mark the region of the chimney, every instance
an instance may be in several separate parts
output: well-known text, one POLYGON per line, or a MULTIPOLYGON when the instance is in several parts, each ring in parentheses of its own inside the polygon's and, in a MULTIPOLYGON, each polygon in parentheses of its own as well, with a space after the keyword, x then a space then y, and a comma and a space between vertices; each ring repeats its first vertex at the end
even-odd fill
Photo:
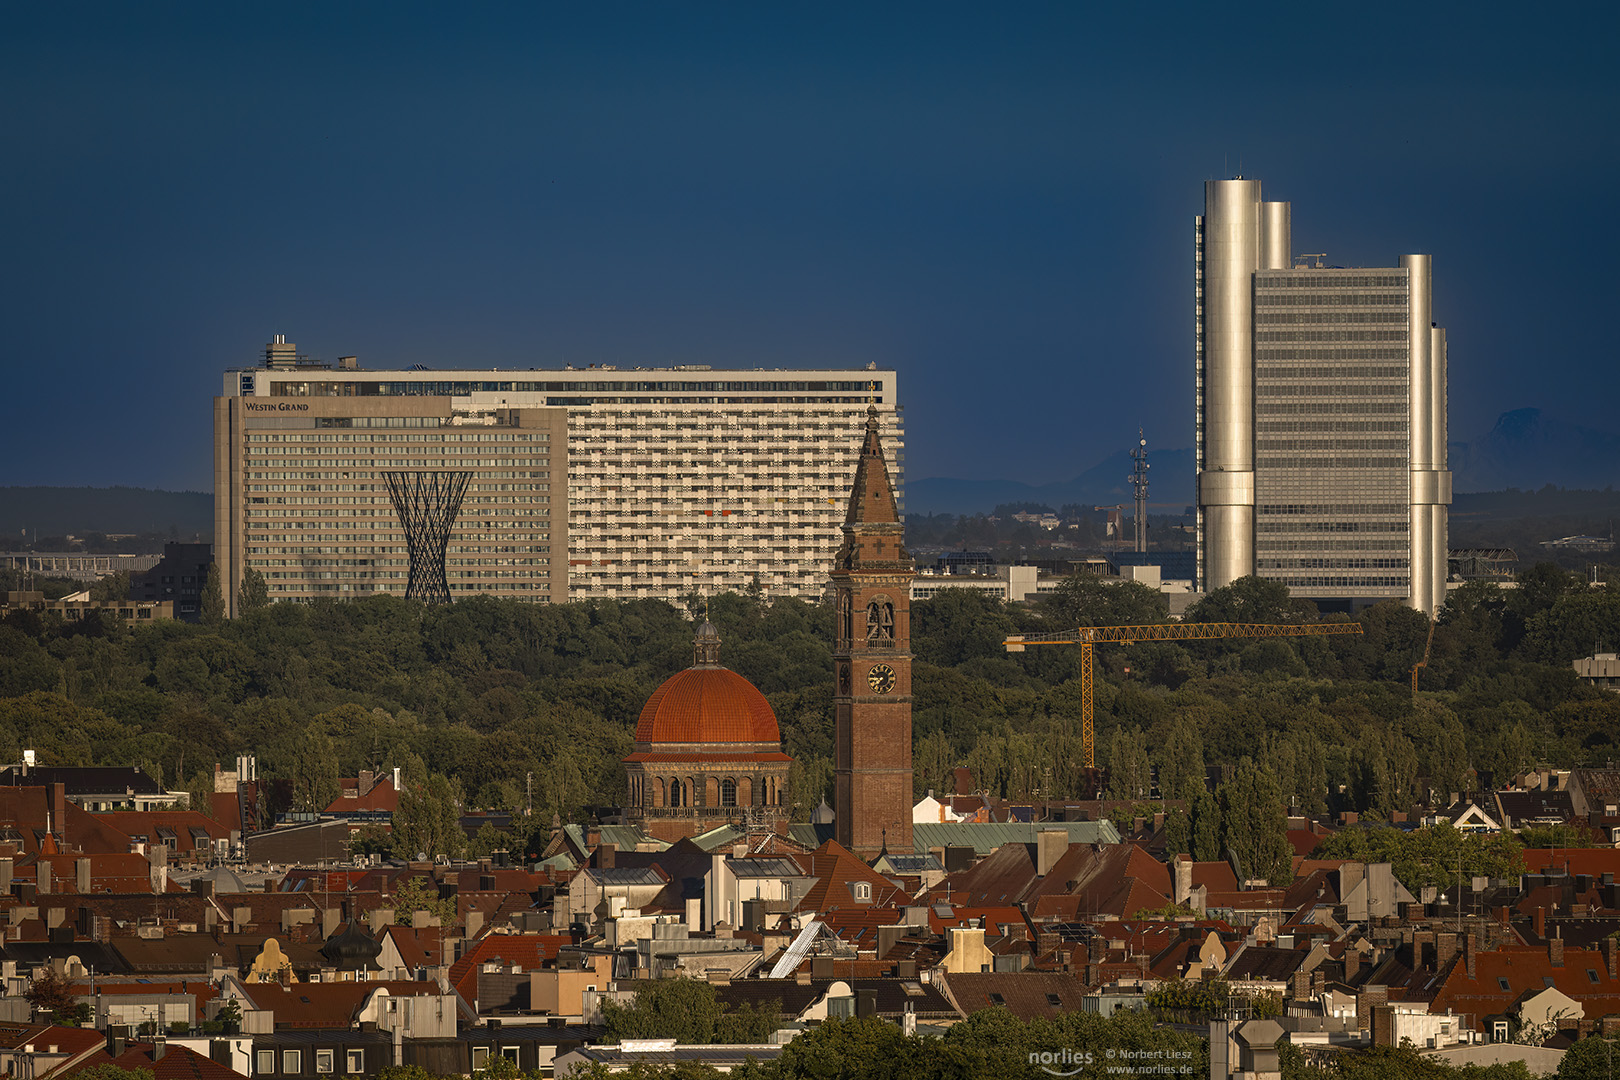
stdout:
POLYGON ((1357 999, 1357 1025, 1359 1029, 1371 1031, 1374 1011, 1380 1006, 1386 1005, 1388 1000, 1387 985, 1368 985, 1363 988, 1357 999))
POLYGON ((1546 910, 1542 907, 1537 907, 1534 912, 1533 918, 1534 932, 1537 937, 1542 939, 1546 939, 1546 910))
POLYGON ((1436 970, 1444 969, 1457 954, 1458 946, 1458 934, 1451 932, 1438 932, 1436 936, 1436 970))
POLYGON ((610 844, 603 844, 596 849, 597 869, 611 869, 616 867, 616 845, 610 844))
POLYGON ((1549 956, 1552 967, 1564 967, 1564 944, 1560 936, 1556 936, 1548 941, 1549 956))
POLYGON ((11 893, 14 874, 14 860, 10 857, 0 858, 0 897, 11 893))
POLYGON ((65 838, 65 822, 66 812, 65 785, 61 783, 53 783, 50 787, 50 795, 51 811, 54 823, 54 834, 60 838, 65 838))
POLYGON ((1607 937, 1602 940, 1601 947, 1610 980, 1620 979, 1620 942, 1613 937, 1607 937))
POLYGON ((1359 949, 1352 945, 1346 948, 1343 957, 1346 982, 1353 982, 1359 972, 1362 957, 1359 949))
POLYGON ((76 890, 81 895, 87 895, 91 893, 92 887, 91 860, 86 857, 76 859, 76 890))
POLYGON ((51 892, 51 864, 48 860, 40 859, 37 863, 37 893, 42 896, 51 892))
POLYGON ((1068 831, 1059 829, 1041 829, 1037 835, 1037 876, 1045 877, 1068 849, 1070 840, 1068 831))
POLYGON ((1434 961, 1434 931, 1421 930, 1413 933, 1413 964, 1415 970, 1437 966, 1434 961))
POLYGON ((1464 937, 1464 959, 1466 975, 1471 979, 1477 978, 1477 968, 1478 934, 1470 932, 1464 937))

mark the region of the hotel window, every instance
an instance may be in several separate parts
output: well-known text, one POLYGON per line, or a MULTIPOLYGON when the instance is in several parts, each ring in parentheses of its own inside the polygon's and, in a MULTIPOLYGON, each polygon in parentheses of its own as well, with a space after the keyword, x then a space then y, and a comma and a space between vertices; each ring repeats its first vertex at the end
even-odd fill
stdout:
POLYGON ((258 1050, 256 1054, 255 1072, 262 1075, 273 1074, 275 1070, 275 1050, 258 1050))
POLYGON ((473 1069, 478 1070, 486 1067, 488 1059, 489 1051, 487 1047, 473 1047, 471 1060, 473 1069))
POLYGON ((335 1051, 331 1049, 315 1049, 315 1071, 319 1074, 329 1074, 335 1072, 335 1051))
POLYGON ((282 1073, 290 1075, 298 1075, 302 1073, 301 1050, 287 1050, 282 1052, 282 1073))
POLYGON ((351 1074, 356 1074, 364 1072, 364 1051, 359 1049, 351 1049, 346 1052, 346 1071, 351 1074))

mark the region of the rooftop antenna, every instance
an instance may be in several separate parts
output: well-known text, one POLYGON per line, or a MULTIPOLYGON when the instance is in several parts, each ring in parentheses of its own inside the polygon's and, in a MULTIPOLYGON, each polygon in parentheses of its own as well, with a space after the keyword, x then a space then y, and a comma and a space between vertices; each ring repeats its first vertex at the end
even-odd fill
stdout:
POLYGON ((1149 484, 1148 477, 1149 464, 1147 460, 1146 441, 1141 428, 1139 428, 1139 444, 1130 452, 1134 463, 1130 479, 1134 493, 1134 548, 1137 553, 1147 552, 1147 497, 1149 484))

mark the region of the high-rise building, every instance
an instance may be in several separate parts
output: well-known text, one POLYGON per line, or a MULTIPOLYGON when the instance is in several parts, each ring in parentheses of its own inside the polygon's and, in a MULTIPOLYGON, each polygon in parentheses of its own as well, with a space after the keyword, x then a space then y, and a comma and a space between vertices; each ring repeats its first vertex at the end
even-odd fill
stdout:
POLYGON ((406 536, 387 489, 386 472, 471 474, 444 555, 450 597, 482 593, 536 600, 657 597, 760 587, 772 594, 819 595, 839 541, 844 498, 869 406, 875 405, 900 476, 902 430, 892 369, 717 371, 698 366, 675 369, 362 370, 352 356, 315 364, 280 336, 266 347, 262 366, 228 371, 215 406, 216 554, 233 611, 240 577, 249 567, 265 574, 273 601, 405 592, 410 570, 406 536))
POLYGON ((1205 213, 1196 219, 1198 586, 1207 592, 1250 574, 1281 582, 1327 609, 1351 609, 1395 597, 1432 616, 1445 599, 1447 559, 1447 509, 1451 495, 1446 452, 1446 333, 1432 322, 1430 255, 1404 255, 1395 268, 1323 267, 1322 257, 1292 255, 1290 203, 1262 201, 1260 181, 1239 178, 1205 183, 1205 213))
POLYGON ((912 695, 909 604, 914 565, 904 546, 904 528, 883 453, 878 412, 869 410, 867 426, 848 499, 841 547, 832 563, 831 584, 835 600, 835 837, 841 845, 862 856, 912 850, 912 695))

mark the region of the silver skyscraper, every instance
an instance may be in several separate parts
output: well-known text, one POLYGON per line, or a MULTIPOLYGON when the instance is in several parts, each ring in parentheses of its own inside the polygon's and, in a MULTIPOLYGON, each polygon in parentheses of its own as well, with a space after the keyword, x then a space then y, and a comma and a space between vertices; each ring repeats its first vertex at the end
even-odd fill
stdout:
POLYGON ((1343 609, 1396 597, 1433 616, 1444 600, 1447 562, 1446 359, 1444 331, 1432 325, 1430 256, 1407 255, 1394 268, 1338 268, 1291 255, 1290 204, 1262 201, 1258 180, 1207 181, 1204 214, 1196 222, 1198 541, 1198 586, 1207 592, 1251 573, 1287 584, 1294 595, 1343 609))

